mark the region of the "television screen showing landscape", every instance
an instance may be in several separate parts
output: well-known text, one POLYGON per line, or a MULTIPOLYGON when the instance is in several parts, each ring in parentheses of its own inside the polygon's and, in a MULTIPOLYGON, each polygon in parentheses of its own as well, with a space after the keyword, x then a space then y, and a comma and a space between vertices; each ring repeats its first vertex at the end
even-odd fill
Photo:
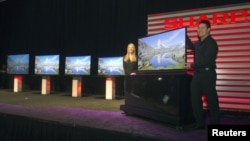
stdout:
POLYGON ((124 75, 123 62, 123 57, 121 56, 117 57, 99 57, 98 60, 98 75, 106 75, 110 76, 115 75, 124 75))
POLYGON ((10 74, 28 74, 29 72, 29 54, 19 54, 15 55, 8 55, 7 60, 7 73, 10 74))
POLYGON ((34 74, 49 75, 58 75, 59 73, 59 55, 43 55, 39 56, 35 56, 35 69, 34 74))
POLYGON ((186 28, 184 27, 182 28, 175 29, 173 30, 167 31, 153 35, 141 38, 138 39, 138 70, 141 71, 148 70, 146 71, 163 70, 184 70, 186 59, 186 28))
POLYGON ((65 60, 65 74, 68 75, 90 75, 91 61, 91 56, 67 56, 65 60))

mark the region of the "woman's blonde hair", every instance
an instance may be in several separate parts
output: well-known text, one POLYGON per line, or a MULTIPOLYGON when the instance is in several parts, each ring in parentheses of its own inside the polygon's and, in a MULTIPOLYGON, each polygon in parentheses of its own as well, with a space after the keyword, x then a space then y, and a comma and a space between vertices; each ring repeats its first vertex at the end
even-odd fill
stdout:
POLYGON ((127 52, 124 57, 124 61, 126 62, 130 62, 128 61, 132 62, 136 62, 137 61, 136 50, 135 45, 133 43, 129 43, 127 47, 127 52), (131 55, 128 51, 128 50, 131 46, 132 47, 134 48, 134 52, 132 52, 131 55))

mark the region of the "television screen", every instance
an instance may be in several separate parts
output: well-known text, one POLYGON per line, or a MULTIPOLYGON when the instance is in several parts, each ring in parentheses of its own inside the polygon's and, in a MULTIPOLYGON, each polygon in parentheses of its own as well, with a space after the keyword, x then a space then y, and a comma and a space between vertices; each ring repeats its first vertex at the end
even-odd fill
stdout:
POLYGON ((58 75, 59 73, 59 55, 44 55, 40 56, 35 56, 35 69, 34 74, 49 75, 58 75))
POLYGON ((29 72, 29 54, 20 54, 16 55, 8 55, 7 60, 7 73, 10 74, 28 74, 29 72))
POLYGON ((186 69, 184 68, 186 61, 186 27, 182 27, 182 28, 175 29, 163 32, 138 39, 138 70, 140 71, 144 71, 144 70, 148 71, 161 70, 182 70, 186 69))
POLYGON ((103 76, 107 75, 111 76, 116 75, 124 75, 123 62, 123 57, 121 56, 117 57, 99 57, 98 60, 98 75, 105 75, 103 76))
POLYGON ((91 56, 67 56, 65 60, 65 75, 90 75, 91 60, 91 56))

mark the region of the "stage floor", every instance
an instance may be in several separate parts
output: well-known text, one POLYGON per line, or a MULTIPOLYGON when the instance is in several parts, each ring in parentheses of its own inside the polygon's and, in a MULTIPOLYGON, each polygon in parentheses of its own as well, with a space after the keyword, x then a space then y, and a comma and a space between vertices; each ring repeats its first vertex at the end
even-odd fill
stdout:
MULTIPOLYGON (((35 119, 48 121, 66 125, 80 126, 106 130, 129 134, 132 136, 139 136, 151 138, 158 140, 167 140, 184 141, 188 139, 190 141, 207 141, 207 130, 187 131, 177 130, 169 124, 141 117, 125 115, 120 109, 120 105, 124 105, 124 99, 118 97, 112 100, 106 100, 104 94, 96 95, 84 94, 80 97, 72 97, 70 93, 65 92, 61 93, 57 92, 52 92, 48 95, 42 95, 40 91, 27 91, 15 93, 9 89, 0 89, 0 113, 9 115, 26 117, 35 119)), ((222 124, 250 124, 249 116, 231 115, 223 115, 222 124)))

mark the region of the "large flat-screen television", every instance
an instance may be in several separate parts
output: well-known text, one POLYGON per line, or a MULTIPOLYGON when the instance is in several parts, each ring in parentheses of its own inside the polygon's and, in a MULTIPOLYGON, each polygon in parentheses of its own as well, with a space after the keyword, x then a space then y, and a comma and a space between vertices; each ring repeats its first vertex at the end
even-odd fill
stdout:
POLYGON ((91 62, 91 56, 66 56, 65 61, 65 75, 90 75, 91 73, 90 74, 91 62))
POLYGON ((123 62, 123 56, 118 56, 116 57, 99 57, 98 60, 98 75, 103 76, 115 76, 124 75, 123 62))
POLYGON ((38 56, 35 56, 35 69, 34 74, 43 75, 58 75, 59 73, 59 55, 42 55, 38 56))
POLYGON ((29 54, 17 54, 15 55, 8 55, 7 58, 7 73, 10 74, 29 74, 29 54))
POLYGON ((163 71, 170 70, 185 70, 186 56, 186 27, 182 27, 182 28, 175 29, 144 37, 138 39, 138 71, 152 71, 165 70, 163 71))

